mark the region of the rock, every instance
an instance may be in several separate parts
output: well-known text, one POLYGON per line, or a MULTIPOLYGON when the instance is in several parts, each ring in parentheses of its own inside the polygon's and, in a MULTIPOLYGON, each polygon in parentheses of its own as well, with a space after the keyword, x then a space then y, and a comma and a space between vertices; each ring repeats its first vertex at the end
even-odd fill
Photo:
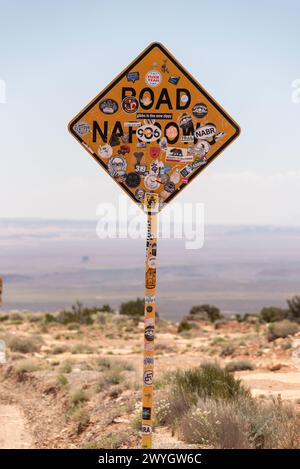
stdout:
POLYGON ((281 369, 284 365, 280 363, 272 365, 271 365, 267 368, 271 371, 277 371, 281 369))

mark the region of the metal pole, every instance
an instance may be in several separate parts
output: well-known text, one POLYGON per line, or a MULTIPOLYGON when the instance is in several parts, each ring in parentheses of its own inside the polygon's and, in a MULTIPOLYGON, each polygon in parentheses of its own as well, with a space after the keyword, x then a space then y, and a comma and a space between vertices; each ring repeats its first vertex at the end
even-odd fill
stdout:
POLYGON ((145 302, 144 347, 143 377, 142 420, 142 448, 152 448, 152 433, 154 418, 153 404, 154 394, 153 376, 154 374, 154 336, 155 326, 156 300, 155 296, 156 292, 156 264, 157 242, 157 221, 158 217, 157 213, 148 212, 147 217, 147 232, 146 255, 145 278, 145 302))

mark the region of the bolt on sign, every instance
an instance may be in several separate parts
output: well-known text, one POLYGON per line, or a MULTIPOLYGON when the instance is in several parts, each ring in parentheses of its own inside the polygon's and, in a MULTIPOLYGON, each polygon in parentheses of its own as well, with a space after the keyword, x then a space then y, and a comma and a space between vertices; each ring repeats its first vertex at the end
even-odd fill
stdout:
POLYGON ((157 236, 157 214, 166 205, 214 160, 240 133, 239 126, 224 110, 183 67, 161 43, 152 43, 69 123, 69 131, 90 154, 130 197, 135 202, 141 206, 148 216, 146 269, 145 276, 145 329, 143 385, 143 405, 142 448, 152 447, 154 346, 157 236))

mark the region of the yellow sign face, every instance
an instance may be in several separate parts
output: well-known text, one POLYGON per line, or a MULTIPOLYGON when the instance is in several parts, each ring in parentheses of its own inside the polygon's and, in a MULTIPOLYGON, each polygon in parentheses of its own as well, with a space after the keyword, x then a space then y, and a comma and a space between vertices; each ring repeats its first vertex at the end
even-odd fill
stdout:
POLYGON ((161 43, 153 43, 147 48, 90 103, 69 123, 69 130, 74 136, 94 158, 127 193, 135 202, 143 206, 148 193, 158 194, 159 210, 188 185, 192 179, 202 171, 239 135, 240 129, 236 123, 178 62, 161 43))

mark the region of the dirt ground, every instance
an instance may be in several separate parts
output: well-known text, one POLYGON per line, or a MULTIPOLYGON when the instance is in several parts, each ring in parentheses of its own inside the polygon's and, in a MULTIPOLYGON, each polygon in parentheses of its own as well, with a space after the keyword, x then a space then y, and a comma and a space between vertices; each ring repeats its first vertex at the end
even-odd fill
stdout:
MULTIPOLYGON (((141 407, 141 394, 143 323, 124 317, 105 317, 91 325, 45 323, 43 316, 27 315, 25 319, 17 316, 0 322, 0 338, 6 342, 6 363, 0 364, 0 448, 86 448, 101 447, 120 448, 140 447, 139 418, 141 407)), ((300 361, 298 355, 300 332, 293 336, 268 342, 266 332, 266 325, 231 321, 217 326, 202 321, 196 328, 180 333, 176 332, 178 325, 159 320, 156 338, 155 384, 157 401, 162 393, 167 374, 178 368, 185 369, 197 366, 206 361, 215 361, 223 366, 231 362, 249 361, 254 368, 235 373, 251 391, 254 396, 268 398, 278 398, 293 402, 296 407, 300 405, 300 361)), ((165 427, 157 427, 154 434, 154 447, 159 448, 187 448, 186 444, 180 441, 165 427)))

